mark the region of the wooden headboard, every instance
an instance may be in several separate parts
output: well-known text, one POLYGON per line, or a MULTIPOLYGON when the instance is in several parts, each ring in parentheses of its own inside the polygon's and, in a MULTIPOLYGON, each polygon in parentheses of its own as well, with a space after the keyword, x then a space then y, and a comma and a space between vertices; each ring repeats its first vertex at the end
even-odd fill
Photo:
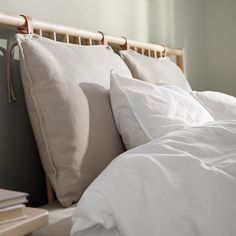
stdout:
MULTIPOLYGON (((116 37, 108 35, 100 31, 96 32, 92 32, 88 31, 61 25, 53 24, 33 19, 33 21, 31 17, 22 15, 18 16, 14 16, 0 13, 0 25, 7 27, 11 27, 16 28, 23 33, 27 33, 29 34, 34 33, 51 39, 57 41, 61 41, 67 43, 71 43, 81 45, 109 45, 112 47, 127 49, 132 49, 137 52, 141 54, 156 58, 167 56, 172 56, 176 58, 176 63, 184 73, 185 68, 184 61, 184 53, 183 49, 171 48, 162 45, 139 42, 134 40, 128 39, 124 37, 116 37)), ((52 202, 55 198, 55 194, 48 178, 46 178, 47 194, 48 202, 52 202)))

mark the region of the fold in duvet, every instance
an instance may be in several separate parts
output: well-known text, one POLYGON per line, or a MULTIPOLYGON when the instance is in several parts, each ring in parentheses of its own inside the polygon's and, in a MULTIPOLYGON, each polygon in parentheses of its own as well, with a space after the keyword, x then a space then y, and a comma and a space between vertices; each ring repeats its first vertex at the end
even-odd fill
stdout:
POLYGON ((209 236, 236 236, 236 121, 218 121, 201 126, 187 127, 181 130, 170 133, 164 137, 152 141, 144 145, 126 152, 115 159, 87 189, 79 202, 73 217, 74 222, 71 234, 75 236, 190 236, 194 235, 209 236))

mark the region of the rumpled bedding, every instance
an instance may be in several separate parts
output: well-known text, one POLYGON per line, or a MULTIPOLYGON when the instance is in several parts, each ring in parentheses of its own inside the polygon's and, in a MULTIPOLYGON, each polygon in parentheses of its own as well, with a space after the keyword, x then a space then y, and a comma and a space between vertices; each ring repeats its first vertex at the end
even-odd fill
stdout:
POLYGON ((190 93, 192 94, 192 96, 203 106, 204 106, 215 120, 236 120, 236 97, 228 95, 223 93, 211 91, 206 91, 200 92, 194 91, 190 93))
POLYGON ((73 226, 71 236, 196 236, 236 236, 236 120, 228 121, 218 121, 199 126, 187 127, 181 130, 174 131, 163 137, 154 140, 146 144, 130 150, 116 158, 95 180, 85 192, 78 204, 73 217, 73 226))

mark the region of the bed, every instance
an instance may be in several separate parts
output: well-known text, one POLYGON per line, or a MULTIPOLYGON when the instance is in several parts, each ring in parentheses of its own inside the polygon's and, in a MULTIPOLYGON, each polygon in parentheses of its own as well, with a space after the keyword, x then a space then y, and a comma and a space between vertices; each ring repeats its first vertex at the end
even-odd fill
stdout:
MULTIPOLYGON (((91 32, 34 20, 26 16, 18 17, 1 14, 0 20, 1 24, 18 28, 22 33, 16 35, 16 43, 20 50, 20 65, 27 106, 40 154, 41 159, 47 178, 47 189, 49 205, 44 207, 49 210, 49 223, 47 227, 33 233, 33 235, 69 235, 70 231, 73 236, 82 235, 86 236, 97 235, 209 235, 235 235, 236 230, 235 226, 236 212, 234 201, 236 194, 235 182, 236 148, 236 99, 229 95, 213 92, 197 92, 192 90, 184 74, 184 49, 173 49, 159 45, 138 42, 133 40, 106 35, 102 32, 91 32), (120 51, 118 56, 114 51, 120 51)), ((8 89, 9 101, 13 102, 16 98, 11 77, 8 76, 8 89)))

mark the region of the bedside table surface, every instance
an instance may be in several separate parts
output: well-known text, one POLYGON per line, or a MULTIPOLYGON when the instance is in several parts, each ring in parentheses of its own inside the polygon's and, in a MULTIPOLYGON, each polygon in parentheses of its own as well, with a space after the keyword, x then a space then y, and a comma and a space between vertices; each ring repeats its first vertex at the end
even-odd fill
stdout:
POLYGON ((47 210, 36 208, 31 208, 27 207, 23 209, 25 216, 27 217, 24 219, 15 221, 3 224, 0 224, 0 236, 21 236, 30 233, 35 230, 47 225, 48 223, 48 214, 47 210))

